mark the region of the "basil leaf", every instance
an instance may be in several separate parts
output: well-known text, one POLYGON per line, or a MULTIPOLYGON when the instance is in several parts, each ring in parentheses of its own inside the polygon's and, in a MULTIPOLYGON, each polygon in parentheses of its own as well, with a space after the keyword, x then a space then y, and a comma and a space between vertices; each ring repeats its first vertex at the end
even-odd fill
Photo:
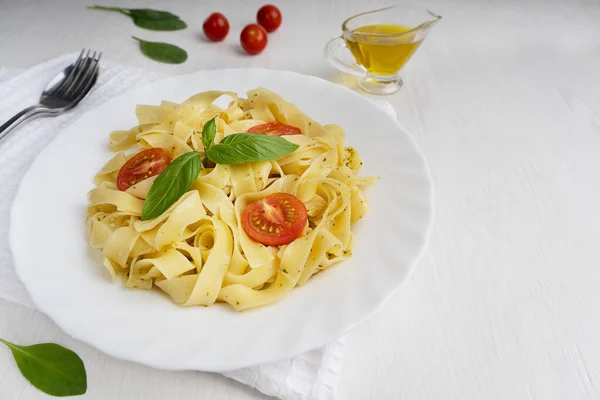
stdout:
POLYGON ((11 351, 19 369, 25 378, 35 387, 45 393, 54 396, 72 396, 84 394, 87 390, 87 378, 84 364, 80 357, 72 351, 53 343, 46 343, 27 346, 20 346, 0 339, 11 351))
POLYGON ((91 6, 87 9, 118 12, 128 16, 133 20, 134 24, 142 28, 160 31, 170 31, 183 29, 187 28, 187 24, 176 15, 169 12, 150 9, 131 9, 115 7, 91 6))
POLYGON ((144 9, 125 9, 131 17, 135 18, 151 20, 168 20, 179 19, 178 16, 169 12, 151 9, 146 8, 144 9))
POLYGON ((140 48, 144 55, 154 60, 165 63, 176 64, 180 64, 186 61, 188 56, 185 50, 177 46, 171 44, 159 42, 153 42, 145 41, 136 37, 131 37, 140 43, 140 48))
POLYGON ((249 162, 256 162, 273 160, 291 153, 296 150, 299 146, 288 141, 281 137, 256 134, 240 133, 227 136, 219 143, 214 145, 206 151, 207 157, 215 163, 224 164, 229 164, 249 162))
POLYGON ((144 202, 143 206, 141 219, 146 220, 158 217, 187 192, 199 174, 202 166, 199 152, 193 151, 184 154, 178 157, 164 170, 158 176, 152 185, 144 202))
POLYGON ((216 116, 210 120, 204 125, 202 135, 202 141, 205 152, 213 145, 214 139, 216 135, 216 116))
POLYGON ((183 20, 177 19, 160 20, 140 18, 133 16, 132 15, 132 19, 135 25, 142 28, 150 30, 161 31, 172 31, 184 29, 188 26, 183 20))

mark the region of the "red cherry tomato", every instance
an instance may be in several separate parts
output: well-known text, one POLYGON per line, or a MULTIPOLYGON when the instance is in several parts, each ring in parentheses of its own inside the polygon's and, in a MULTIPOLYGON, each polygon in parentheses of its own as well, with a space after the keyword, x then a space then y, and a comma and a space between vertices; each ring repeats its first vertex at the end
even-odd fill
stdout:
POLYGON ((255 126, 249 129, 247 133, 255 133, 268 135, 279 136, 287 135, 302 134, 299 128, 288 125, 282 123, 277 121, 255 126))
POLYGON ((215 41, 222 41, 227 35, 229 31, 229 25, 228 21, 224 15, 217 12, 210 15, 205 21, 203 25, 203 30, 205 34, 210 40, 215 41))
POLYGON ((125 191, 130 187, 143 180, 155 175, 159 174, 170 164, 171 160, 166 151, 161 148, 152 148, 141 151, 126 162, 121 168, 117 177, 117 186, 120 191, 125 191))
POLYGON ((265 5, 258 10, 257 16, 257 20, 260 25, 265 28, 267 32, 272 32, 276 30, 281 24, 282 18, 280 10, 276 6, 272 5, 265 5))
POLYGON ((302 232, 306 225, 307 219, 307 211, 304 205, 299 199, 292 195, 287 193, 276 193, 265 196, 262 200, 253 202, 247 205, 242 212, 241 221, 244 231, 254 240, 265 245, 278 246, 290 243, 298 237, 302 232))
POLYGON ((245 27, 241 33, 240 38, 241 44, 245 51, 251 54, 259 54, 266 47, 268 39, 267 38, 267 33, 264 28, 259 25, 255 24, 250 24, 245 27))

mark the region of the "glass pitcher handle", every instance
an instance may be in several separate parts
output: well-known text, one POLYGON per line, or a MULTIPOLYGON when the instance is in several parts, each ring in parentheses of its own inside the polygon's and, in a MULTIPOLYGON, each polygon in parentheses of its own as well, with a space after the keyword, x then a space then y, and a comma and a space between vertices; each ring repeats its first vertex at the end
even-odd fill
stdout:
POLYGON ((325 56, 328 62, 334 67, 341 71, 361 77, 365 77, 366 72, 355 63, 345 42, 341 37, 337 37, 328 42, 325 48, 325 56))

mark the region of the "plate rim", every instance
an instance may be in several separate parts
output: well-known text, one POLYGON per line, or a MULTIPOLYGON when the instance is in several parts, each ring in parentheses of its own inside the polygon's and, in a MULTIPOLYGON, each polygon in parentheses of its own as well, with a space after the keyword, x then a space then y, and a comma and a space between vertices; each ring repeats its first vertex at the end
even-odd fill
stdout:
POLYGON ((380 310, 400 289, 410 277, 425 252, 430 239, 435 218, 435 190, 429 164, 414 138, 406 128, 395 118, 388 116, 391 121, 402 131, 413 146, 415 152, 422 162, 423 170, 427 183, 427 189, 428 193, 426 223, 422 235, 419 235, 420 242, 414 257, 406 265, 407 270, 404 279, 385 295, 380 297, 374 306, 360 318, 356 318, 353 322, 333 333, 322 335, 310 345, 298 346, 291 355, 266 357, 254 363, 249 362, 237 365, 232 368, 194 368, 169 366, 159 362, 144 361, 119 353, 115 347, 100 345, 81 335, 75 330, 58 322, 55 318, 55 313, 50 310, 32 293, 23 277, 23 272, 16 262, 15 251, 17 240, 14 226, 17 222, 16 206, 23 195, 23 187, 43 152, 59 137, 73 125, 109 102, 119 98, 126 97, 132 92, 144 89, 165 81, 183 79, 200 74, 225 73, 243 73, 250 74, 255 72, 262 73, 290 74, 303 79, 317 80, 321 84, 333 86, 351 96, 365 100, 372 100, 344 86, 336 84, 320 77, 291 71, 265 68, 225 68, 210 70, 199 70, 184 74, 167 76, 154 80, 143 85, 132 87, 116 95, 109 98, 86 111, 62 128, 57 134, 35 157, 20 181, 10 208, 8 240, 14 264, 15 273, 26 289, 38 311, 45 314, 65 333, 73 338, 90 346, 98 351, 121 360, 129 361, 164 370, 178 371, 191 370, 213 372, 227 372, 236 369, 271 363, 298 356, 299 354, 325 346, 343 336, 358 325, 362 324, 380 310))

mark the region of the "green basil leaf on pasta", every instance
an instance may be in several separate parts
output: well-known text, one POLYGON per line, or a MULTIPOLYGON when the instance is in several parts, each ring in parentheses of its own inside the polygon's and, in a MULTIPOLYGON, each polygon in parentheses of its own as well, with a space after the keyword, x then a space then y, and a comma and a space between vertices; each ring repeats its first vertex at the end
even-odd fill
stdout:
POLYGON ((140 43, 140 48, 143 54, 156 61, 172 64, 180 64, 186 61, 188 57, 188 55, 186 51, 178 46, 162 42, 154 42, 146 41, 133 36, 131 37, 140 43))
POLYGON ((80 357, 72 351, 54 343, 45 343, 28 346, 22 346, 0 339, 0 342, 8 346, 12 353, 16 363, 23 376, 35 387, 45 393, 54 396, 74 396, 86 393, 87 389, 87 378, 84 364, 80 357))
POLYGON ((216 134, 216 117, 214 117, 205 124, 203 128, 202 137, 202 142, 205 152, 211 147, 214 141, 216 134))
POLYGON ((156 179, 149 191, 147 197, 144 202, 141 219, 146 220, 152 219, 158 217, 180 198, 184 194, 188 191, 199 174, 202 166, 199 152, 193 151, 184 154, 175 159, 156 179))
POLYGON ((281 137, 256 134, 240 133, 227 136, 219 143, 212 146, 206 153, 209 159, 218 164, 232 164, 250 162, 259 162, 273 160, 287 155, 295 151, 299 146, 288 141, 281 137))

